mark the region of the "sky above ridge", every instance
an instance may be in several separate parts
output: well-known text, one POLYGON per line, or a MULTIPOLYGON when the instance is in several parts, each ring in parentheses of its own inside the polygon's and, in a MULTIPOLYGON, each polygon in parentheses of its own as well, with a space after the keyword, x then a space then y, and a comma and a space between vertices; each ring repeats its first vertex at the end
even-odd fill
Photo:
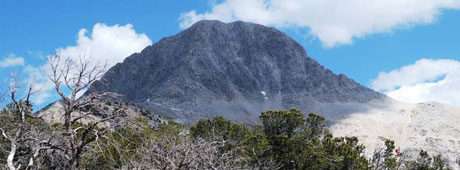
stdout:
POLYGON ((268 0, 196 0, 192 1, 176 0, 65 0, 34 1, 18 0, 1 0, 0 5, 0 91, 6 91, 11 78, 21 79, 23 86, 31 83, 39 90, 33 98, 35 105, 44 106, 56 99, 45 76, 47 57, 55 53, 75 58, 81 55, 91 56, 88 60, 106 63, 110 66, 122 61, 128 55, 139 51, 165 37, 173 35, 202 19, 212 19, 227 22, 239 20, 257 23, 278 28, 292 37, 303 45, 309 55, 334 72, 344 74, 364 85, 406 102, 422 102, 435 101, 460 106, 460 30, 460 0, 268 0))

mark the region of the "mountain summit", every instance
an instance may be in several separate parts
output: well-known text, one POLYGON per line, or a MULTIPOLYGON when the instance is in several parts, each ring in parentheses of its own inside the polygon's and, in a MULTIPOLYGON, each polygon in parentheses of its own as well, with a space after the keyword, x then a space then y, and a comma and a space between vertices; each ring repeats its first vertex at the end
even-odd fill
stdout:
POLYGON ((161 40, 157 43, 144 49, 142 52, 131 55, 123 62, 113 67, 98 81, 89 89, 88 93, 101 92, 112 92, 124 95, 126 100, 139 104, 150 110, 171 118, 182 120, 194 120, 205 117, 222 116, 233 120, 248 121, 256 120, 260 112, 269 109, 299 108, 305 112, 316 111, 320 103, 365 103, 375 99, 385 98, 385 96, 361 85, 343 75, 337 75, 325 68, 308 56, 303 47, 283 33, 273 28, 251 23, 243 22, 224 23, 217 21, 204 20, 197 23, 176 35, 161 40))

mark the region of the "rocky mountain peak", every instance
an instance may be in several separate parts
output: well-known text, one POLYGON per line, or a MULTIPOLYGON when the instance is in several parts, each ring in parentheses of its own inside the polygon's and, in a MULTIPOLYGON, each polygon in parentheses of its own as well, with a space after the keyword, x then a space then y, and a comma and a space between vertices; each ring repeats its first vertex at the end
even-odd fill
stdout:
POLYGON ((114 92, 126 96, 127 100, 140 104, 153 111, 161 113, 166 116, 183 120, 194 120, 200 118, 219 115, 235 120, 255 120, 260 112, 267 109, 300 108, 306 112, 313 111, 322 103, 363 103, 376 99, 386 97, 365 87, 342 75, 336 75, 309 57, 302 46, 283 33, 273 28, 241 21, 229 23, 205 20, 198 22, 189 28, 173 36, 162 39, 157 43, 129 57, 122 63, 118 64, 109 70, 100 81, 96 82, 88 92, 114 92))

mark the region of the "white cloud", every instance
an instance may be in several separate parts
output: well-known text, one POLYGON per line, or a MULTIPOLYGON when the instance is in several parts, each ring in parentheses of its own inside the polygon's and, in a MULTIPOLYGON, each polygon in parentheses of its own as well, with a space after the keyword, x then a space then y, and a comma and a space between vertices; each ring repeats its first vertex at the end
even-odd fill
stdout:
POLYGON ((46 71, 47 70, 45 66, 38 67, 30 66, 32 65, 28 65, 24 67, 24 72, 27 76, 26 80, 25 80, 27 85, 32 87, 34 92, 34 93, 31 98, 32 102, 37 105, 40 105, 45 104, 49 101, 52 96, 53 85, 51 81, 49 81, 46 71))
POLYGON ((63 48, 56 49, 56 53, 61 56, 75 60, 79 60, 82 56, 91 61, 92 63, 105 64, 110 67, 122 61, 127 57, 135 52, 139 52, 147 46, 152 44, 152 42, 147 35, 138 33, 134 30, 132 24, 122 25, 123 26, 117 25, 110 26, 100 23, 96 23, 93 28, 89 36, 87 29, 81 29, 79 32, 76 46, 70 46, 63 48))
POLYGON ((414 64, 402 67, 398 69, 387 72, 380 73, 376 79, 372 83, 372 88, 382 92, 398 100, 417 103, 420 102, 430 102, 432 101, 444 103, 460 106, 460 90, 457 88, 460 87, 460 61, 448 59, 439 59, 435 60, 431 59, 421 59, 414 64))
POLYGON ((369 34, 387 32, 397 28, 419 24, 428 24, 433 22, 443 9, 456 9, 460 8, 460 0, 288 0, 225 0, 220 3, 216 3, 211 10, 203 13, 198 13, 194 11, 183 13, 180 19, 182 28, 185 28, 200 20, 207 19, 213 19, 228 22, 239 20, 248 21, 273 26, 299 28, 308 28, 315 37, 322 41, 325 46, 330 47, 340 44, 350 44, 354 38, 361 38, 369 34))
MULTIPOLYGON (((56 53, 65 59, 69 59, 78 62, 83 56, 83 59, 93 64, 105 65, 109 68, 113 66, 117 63, 122 62, 125 58, 134 53, 139 52, 147 46, 153 44, 146 34, 137 33, 131 24, 123 25, 113 25, 111 26, 100 23, 95 24, 90 33, 85 29, 81 29, 78 34, 76 45, 56 49, 56 53)), ((37 92, 32 99, 35 104, 44 104, 50 100, 53 95, 53 84, 48 79, 49 67, 48 63, 41 66, 35 67, 29 65, 25 67, 25 73, 28 75, 27 82, 32 85, 37 92)))
POLYGON ((16 66, 20 66, 24 65, 25 61, 24 63, 24 58, 13 55, 10 55, 4 58, 5 59, 0 60, 0 68, 12 67, 16 66))

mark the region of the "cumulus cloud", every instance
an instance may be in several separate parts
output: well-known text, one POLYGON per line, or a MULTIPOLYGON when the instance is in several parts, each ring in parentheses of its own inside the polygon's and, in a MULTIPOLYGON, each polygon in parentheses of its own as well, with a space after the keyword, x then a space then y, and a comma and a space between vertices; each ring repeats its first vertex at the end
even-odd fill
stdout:
POLYGON ((153 43, 152 42, 147 35, 136 32, 131 24, 123 25, 116 25, 110 26, 100 23, 94 24, 94 26, 90 34, 88 35, 88 29, 81 29, 78 34, 77 45, 57 49, 56 53, 61 56, 74 60, 78 60, 83 57, 93 63, 106 64, 110 67, 122 61, 127 57, 135 52, 139 52, 147 46, 153 43))
POLYGON ((24 63, 24 58, 13 55, 10 55, 4 58, 5 59, 0 60, 0 68, 12 67, 16 66, 20 66, 24 65, 25 61, 24 63))
POLYGON ((369 34, 387 32, 402 26, 404 27, 419 24, 427 24, 432 23, 443 9, 460 9, 460 0, 292 0, 288 1, 284 0, 225 0, 214 4, 211 10, 200 14, 196 11, 190 11, 182 14, 180 26, 185 28, 200 20, 207 19, 220 20, 225 22, 229 22, 237 20, 249 21, 266 25, 282 27, 303 28, 309 29, 312 35, 318 38, 327 47, 332 47, 339 44, 350 44, 354 38, 361 38, 369 34))
MULTIPOLYGON (((152 42, 147 35, 136 32, 131 24, 123 25, 108 25, 101 23, 95 24, 90 32, 86 29, 81 29, 78 33, 76 45, 73 45, 56 49, 56 54, 62 57, 62 61, 69 60, 79 63, 81 61, 99 65, 103 65, 109 68, 118 63, 123 61, 125 58, 134 53, 139 52, 147 46, 152 44, 152 42)), ((51 99, 53 92, 53 84, 48 79, 50 69, 49 67, 49 63, 36 67, 28 65, 25 68, 25 72, 28 76, 27 80, 37 91, 32 98, 36 104, 43 104, 51 99)))
POLYGON ((382 92, 398 100, 403 101, 416 103, 421 102, 438 102, 460 106, 460 90, 457 89, 460 87, 460 61, 448 59, 421 59, 415 63, 404 67, 387 72, 380 73, 376 79, 372 83, 372 88, 382 92))

